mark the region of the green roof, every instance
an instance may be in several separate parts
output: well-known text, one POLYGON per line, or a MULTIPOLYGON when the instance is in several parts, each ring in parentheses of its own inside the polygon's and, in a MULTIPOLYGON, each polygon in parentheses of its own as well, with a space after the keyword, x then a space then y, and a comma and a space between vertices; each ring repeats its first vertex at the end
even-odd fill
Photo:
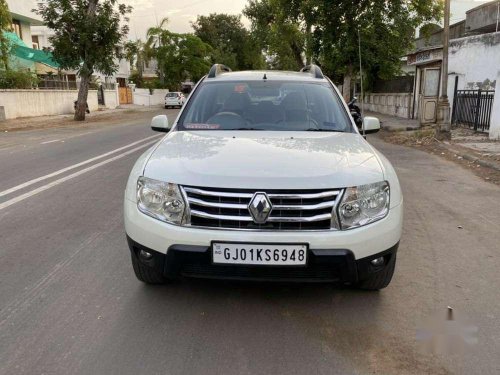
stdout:
POLYGON ((25 44, 23 40, 19 38, 17 34, 10 32, 4 32, 4 34, 11 43, 11 54, 19 58, 35 62, 41 63, 54 68, 59 68, 59 64, 54 61, 51 53, 41 50, 37 50, 29 47, 25 44))

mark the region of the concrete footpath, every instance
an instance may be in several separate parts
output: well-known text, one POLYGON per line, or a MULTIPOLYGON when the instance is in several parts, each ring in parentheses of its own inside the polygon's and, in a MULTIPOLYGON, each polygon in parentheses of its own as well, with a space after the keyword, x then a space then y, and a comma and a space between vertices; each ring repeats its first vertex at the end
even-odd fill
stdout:
POLYGON ((373 116, 379 118, 381 122, 382 129, 391 132, 399 132, 403 138, 406 133, 410 137, 417 139, 427 138, 431 137, 433 142, 439 142, 441 146, 454 154, 457 158, 464 159, 479 165, 499 171, 500 171, 500 141, 490 140, 487 133, 478 132, 464 127, 458 127, 451 129, 451 140, 442 142, 433 138, 433 128, 428 126, 422 128, 417 120, 402 118, 389 115, 365 111, 366 116, 373 116))
POLYGON ((371 116, 376 117, 380 120, 382 128, 389 131, 407 131, 416 130, 420 129, 420 125, 418 121, 419 120, 403 118, 369 111, 365 111, 365 116, 371 116))
POLYGON ((2 121, 0 123, 0 132, 7 132, 23 130, 28 130, 69 126, 77 124, 88 124, 109 121, 110 119, 118 117, 124 114, 128 115, 138 113, 158 111, 164 107, 162 105, 154 106, 142 106, 131 104, 126 105, 122 105, 114 109, 109 109, 101 108, 97 111, 92 112, 86 115, 85 121, 81 122, 75 122, 73 119, 74 115, 73 113, 54 116, 45 116, 20 118, 2 121))

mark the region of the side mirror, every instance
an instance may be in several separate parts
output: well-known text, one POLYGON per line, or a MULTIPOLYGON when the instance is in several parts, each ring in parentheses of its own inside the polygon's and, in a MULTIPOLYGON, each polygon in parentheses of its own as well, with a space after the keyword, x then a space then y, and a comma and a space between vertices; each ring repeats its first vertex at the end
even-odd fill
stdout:
POLYGON ((158 115, 153 118, 151 122, 151 126, 152 130, 160 132, 168 132, 171 128, 168 119, 166 115, 158 115))
MULTIPOLYGON (((374 117, 364 117, 363 122, 364 130, 366 134, 370 134, 377 133, 381 128, 380 122, 378 118, 374 117)), ((361 128, 360 130, 361 134, 363 131, 361 128)))

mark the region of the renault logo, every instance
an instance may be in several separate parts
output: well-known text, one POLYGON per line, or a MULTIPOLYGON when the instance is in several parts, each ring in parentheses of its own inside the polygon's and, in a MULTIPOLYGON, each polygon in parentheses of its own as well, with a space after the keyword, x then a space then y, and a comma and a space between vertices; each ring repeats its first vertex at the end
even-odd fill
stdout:
POLYGON ((249 204, 248 209, 255 223, 260 224, 264 224, 268 218, 272 210, 272 206, 270 201, 266 193, 258 192, 254 194, 254 195, 249 204))

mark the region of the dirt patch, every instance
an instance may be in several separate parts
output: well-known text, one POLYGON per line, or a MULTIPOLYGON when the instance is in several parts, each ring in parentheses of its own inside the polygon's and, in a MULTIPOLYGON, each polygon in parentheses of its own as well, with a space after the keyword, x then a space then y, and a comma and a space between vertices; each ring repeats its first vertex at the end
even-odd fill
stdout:
POLYGON ((94 125, 111 124, 116 124, 116 121, 126 117, 127 121, 142 118, 145 112, 155 112, 161 110, 157 108, 151 108, 146 110, 142 109, 126 109, 99 111, 86 116, 85 121, 73 121, 73 114, 58 116, 50 116, 22 118, 0 122, 0 132, 13 132, 40 129, 75 127, 81 128, 94 125))
MULTIPOLYGON (((451 143, 446 144, 436 138, 432 128, 424 128, 420 130, 409 132, 390 132, 384 131, 380 132, 380 137, 385 141, 391 143, 420 149, 453 162, 471 171, 479 177, 487 181, 496 185, 500 185, 500 171, 478 164, 478 160, 500 164, 500 156, 485 153, 477 152, 461 146, 459 142, 452 141, 451 143), (468 160, 462 156, 464 153, 473 156, 473 160, 468 160)), ((466 132, 468 136, 470 132, 466 132)))

